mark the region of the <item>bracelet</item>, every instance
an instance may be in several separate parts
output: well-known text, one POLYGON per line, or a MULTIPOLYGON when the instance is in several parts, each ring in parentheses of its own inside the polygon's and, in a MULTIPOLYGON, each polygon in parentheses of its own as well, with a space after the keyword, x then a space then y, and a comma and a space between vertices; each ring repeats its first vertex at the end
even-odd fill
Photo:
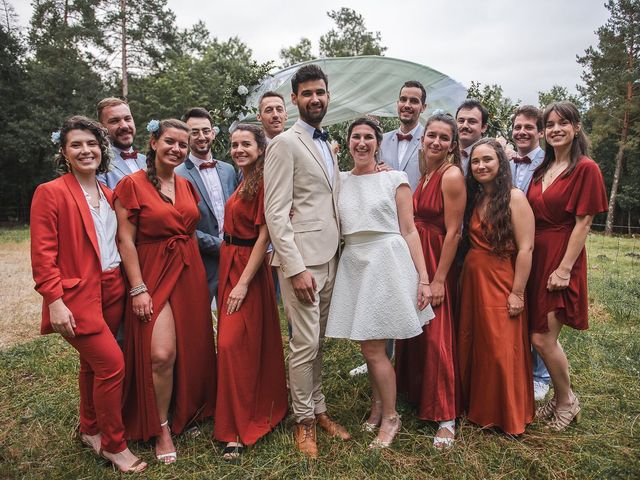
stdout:
POLYGON ((516 293, 512 291, 511 294, 512 294, 521 300, 524 301, 524 293, 520 294, 516 293))
POLYGON ((131 288, 129 293, 132 297, 148 291, 147 286, 143 283, 135 287, 131 288))
POLYGON ((428 282, 424 282, 420 281, 419 284, 422 285, 430 286, 430 283, 428 282))
POLYGON ((568 277, 564 277, 560 276, 557 272, 557 270, 554 270, 553 272, 556 276, 562 280, 570 280, 571 276, 570 273, 568 277))

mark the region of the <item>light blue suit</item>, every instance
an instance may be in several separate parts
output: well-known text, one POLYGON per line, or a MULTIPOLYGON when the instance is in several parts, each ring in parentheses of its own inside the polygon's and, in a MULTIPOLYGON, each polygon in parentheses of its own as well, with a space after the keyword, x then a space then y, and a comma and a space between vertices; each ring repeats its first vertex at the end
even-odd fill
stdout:
MULTIPOLYGON (((200 252, 205 268, 211 301, 217 294, 218 280, 219 251, 222 240, 219 235, 220 234, 218 220, 215 215, 211 199, 207 191, 199 171, 188 157, 184 163, 175 169, 175 173, 188 180, 196 189, 201 198, 198 207, 200 214, 200 220, 196 228, 196 233, 200 252)), ((225 203, 236 188, 238 184, 237 176, 234 168, 230 164, 217 160, 216 168, 222 188, 223 199, 225 203)))
MULTIPOLYGON (((108 172, 97 175, 97 180, 105 185, 112 190, 114 190, 119 181, 125 176, 129 175, 132 173, 129 167, 121 156, 120 151, 112 148, 114 158, 110 164, 110 171, 108 172)), ((146 157, 141 153, 137 153, 136 163, 140 169, 146 169, 146 157)))
POLYGON ((384 134, 380 149, 381 160, 389 166, 393 170, 405 171, 407 173, 412 192, 416 189, 419 180, 421 176, 419 171, 418 154, 421 138, 425 128, 419 123, 417 127, 402 159, 398 159, 398 140, 396 135, 400 130, 395 130, 384 134))

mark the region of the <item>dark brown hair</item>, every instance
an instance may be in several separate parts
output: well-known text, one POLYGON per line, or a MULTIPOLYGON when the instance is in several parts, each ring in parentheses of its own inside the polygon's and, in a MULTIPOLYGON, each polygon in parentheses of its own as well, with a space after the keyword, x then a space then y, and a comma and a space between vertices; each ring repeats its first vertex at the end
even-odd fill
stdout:
POLYGON ((263 94, 262 95, 259 100, 259 112, 261 111, 262 105, 263 100, 267 98, 274 97, 279 98, 286 107, 285 102, 283 95, 274 91, 268 91, 263 94))
POLYGON ((63 174, 67 173, 71 171, 70 167, 62 151, 66 146, 68 133, 73 130, 85 130, 91 132, 95 137, 99 144, 101 153, 101 161, 97 169, 96 173, 106 173, 109 169, 112 153, 108 137, 107 131, 100 123, 83 116, 72 116, 64 122, 60 130, 60 149, 54 157, 53 162, 55 168, 58 173, 63 174))
POLYGON ((326 90, 328 91, 328 78, 319 66, 315 64, 310 64, 300 67, 291 78, 292 93, 296 95, 298 94, 298 90, 299 84, 311 81, 322 80, 324 81, 326 90))
POLYGON ((427 100, 426 95, 426 91, 424 87, 419 81, 414 80, 410 80, 405 82, 402 86, 400 91, 399 94, 400 95, 402 91, 402 89, 407 88, 417 88, 421 90, 421 101, 422 105, 425 105, 427 100))
POLYGON ((236 131, 247 131, 252 134, 257 144, 258 148, 261 152, 256 161, 252 164, 248 173, 238 191, 238 195, 242 198, 246 199, 250 199, 254 198, 263 180, 265 152, 267 145, 266 137, 264 131, 256 125, 239 123, 231 134, 231 139, 236 131))
POLYGON ((201 107, 194 107, 186 111, 182 118, 183 121, 186 122, 191 118, 203 118, 208 119, 213 126, 213 122, 211 114, 205 109, 201 107))
MULTIPOLYGON (((573 103, 566 101, 553 102, 545 108, 543 115, 543 123, 545 126, 551 113, 555 112, 562 118, 568 120, 575 128, 580 127, 581 122, 580 117, 580 113, 573 103)), ((571 174, 582 157, 588 155, 589 145, 589 141, 581 127, 572 141, 569 165, 561 176, 561 178, 565 178, 571 174)), ((547 171, 550 165, 555 159, 555 150, 547 145, 543 161, 534 172, 533 180, 536 182, 540 180, 547 171)), ((546 139, 546 127, 545 129, 545 141, 546 139)))
POLYGON ((189 133, 190 129, 187 124, 177 119, 166 119, 159 122, 159 128, 153 132, 151 132, 148 144, 148 149, 146 153, 146 162, 147 166, 146 173, 148 178, 163 200, 172 203, 170 199, 161 192, 161 182, 157 174, 155 162, 156 156, 156 151, 151 147, 151 139, 159 140, 165 131, 170 128, 175 128, 189 133))
POLYGON ((511 118, 511 125, 513 129, 513 127, 517 116, 522 115, 530 119, 534 119, 536 123, 536 127, 539 132, 543 131, 543 120, 542 113, 539 108, 532 105, 523 105, 516 108, 511 118))
POLYGON ((475 143, 470 153, 470 159, 476 148, 482 145, 488 145, 495 151, 499 164, 498 174, 494 180, 495 188, 491 193, 486 193, 482 185, 473 177, 471 163, 466 177, 467 193, 467 202, 464 215, 463 228, 463 248, 465 253, 470 246, 469 229, 470 221, 474 211, 487 194, 486 210, 484 216, 481 220, 483 234, 493 248, 492 253, 498 256, 505 257, 509 256, 515 240, 511 220, 510 202, 511 198, 512 180, 509 163, 503 148, 494 138, 484 138, 475 143))

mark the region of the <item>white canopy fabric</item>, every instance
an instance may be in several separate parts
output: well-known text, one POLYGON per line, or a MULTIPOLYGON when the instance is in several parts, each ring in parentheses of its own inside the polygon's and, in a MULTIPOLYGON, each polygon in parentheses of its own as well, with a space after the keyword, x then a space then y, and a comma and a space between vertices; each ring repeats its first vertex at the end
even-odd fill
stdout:
MULTIPOLYGON (((288 115, 287 127, 291 126, 298 117, 297 108, 290 102, 291 86, 291 77, 301 66, 311 63, 318 64, 328 76, 330 97, 328 112, 323 121, 323 125, 327 126, 356 118, 365 114, 387 117, 397 117, 396 103, 401 86, 407 80, 417 80, 423 84, 427 93, 427 108, 421 117, 423 123, 434 110, 441 109, 454 115, 458 105, 467 97, 467 90, 463 85, 442 73, 423 65, 399 59, 381 56, 360 56, 354 57, 325 58, 302 63, 286 68, 263 80, 250 94, 247 99, 247 106, 257 109, 260 96, 267 91, 276 91, 284 96, 288 115)), ((239 119, 243 122, 258 123, 254 113, 239 119)))

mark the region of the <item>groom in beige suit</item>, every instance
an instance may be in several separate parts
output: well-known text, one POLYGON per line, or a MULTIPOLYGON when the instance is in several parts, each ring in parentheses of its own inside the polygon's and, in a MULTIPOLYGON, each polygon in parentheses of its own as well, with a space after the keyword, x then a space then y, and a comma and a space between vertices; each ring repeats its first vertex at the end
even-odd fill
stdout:
POLYGON ((348 441, 350 435, 344 428, 329 418, 322 389, 322 345, 338 259, 339 225, 337 202, 339 183, 337 162, 327 142, 327 135, 320 128, 329 103, 328 79, 316 64, 302 66, 292 77, 292 103, 298 107, 299 119, 290 129, 276 137, 267 147, 264 172, 266 219, 274 251, 272 264, 277 267, 285 311, 292 329, 290 341, 289 376, 293 412, 296 423, 294 435, 297 448, 311 458, 317 458, 316 424, 335 437, 348 441))

